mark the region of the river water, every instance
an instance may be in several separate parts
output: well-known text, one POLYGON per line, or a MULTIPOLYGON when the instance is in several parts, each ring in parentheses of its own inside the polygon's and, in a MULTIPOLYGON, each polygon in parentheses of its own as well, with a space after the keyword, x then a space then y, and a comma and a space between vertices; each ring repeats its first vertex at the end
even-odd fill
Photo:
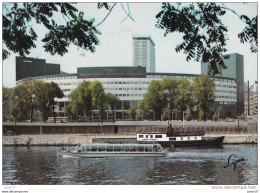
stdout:
POLYGON ((198 185, 256 185, 258 176, 257 174, 258 166, 257 145, 223 145, 222 148, 176 148, 174 152, 169 152, 166 157, 156 158, 83 158, 62 157, 57 155, 57 147, 3 147, 3 166, 2 181, 3 185, 13 184, 16 185, 51 185, 56 184, 79 185, 90 184, 94 185, 101 184, 111 184, 115 185, 122 184, 136 185, 138 184, 149 185, 151 184, 198 185), (230 161, 234 161, 243 157, 246 160, 237 164, 235 171, 233 165, 226 168, 224 168, 228 161, 229 156, 233 154, 237 155, 231 157, 230 161))

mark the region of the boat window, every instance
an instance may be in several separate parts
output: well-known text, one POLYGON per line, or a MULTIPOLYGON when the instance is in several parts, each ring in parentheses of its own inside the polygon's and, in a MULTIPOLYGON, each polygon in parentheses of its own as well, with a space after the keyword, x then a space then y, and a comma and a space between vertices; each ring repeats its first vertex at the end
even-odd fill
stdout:
POLYGON ((154 145, 153 148, 153 152, 160 152, 160 148, 156 145, 154 145))
POLYGON ((181 140, 183 140, 183 137, 181 137, 181 140))
POLYGON ((152 152, 153 151, 153 147, 151 146, 148 147, 148 152, 152 152))
POLYGON ((121 146, 114 146, 114 152, 121 152, 121 146))
POLYGON ((86 152, 86 146, 82 146, 82 150, 80 151, 85 152, 86 152))
POLYGON ((190 137, 188 137, 188 140, 190 140, 190 137))
POLYGON ((130 152, 135 152, 136 151, 136 147, 134 146, 130 146, 130 149, 129 147, 130 152))
POLYGON ((101 152, 105 151, 105 146, 100 146, 99 148, 98 146, 98 151, 101 152))
POLYGON ((106 149, 107 152, 113 152, 113 146, 107 146, 106 149))
POLYGON ((162 138, 162 135, 155 135, 155 138, 162 138))
POLYGON ((197 137, 195 137, 195 140, 197 140, 197 137))
POLYGON ((140 152, 144 152, 144 147, 142 146, 140 147, 138 147, 137 151, 140 152))
POLYGON ((148 138, 148 135, 146 135, 146 138, 148 138))
POLYGON ((169 140, 176 140, 176 138, 169 138, 169 140))
POLYGON ((87 150, 88 152, 92 150, 92 147, 91 146, 87 146, 86 148, 86 152, 87 150))
POLYGON ((143 138, 143 135, 139 135, 139 138, 143 138))
POLYGON ((129 147, 127 146, 123 146, 122 149, 123 152, 128 152, 129 151, 129 147))
POLYGON ((95 146, 92 146, 91 152, 92 151, 97 151, 99 149, 95 146))
POLYGON ((153 138, 153 135, 151 135, 150 138, 153 138))

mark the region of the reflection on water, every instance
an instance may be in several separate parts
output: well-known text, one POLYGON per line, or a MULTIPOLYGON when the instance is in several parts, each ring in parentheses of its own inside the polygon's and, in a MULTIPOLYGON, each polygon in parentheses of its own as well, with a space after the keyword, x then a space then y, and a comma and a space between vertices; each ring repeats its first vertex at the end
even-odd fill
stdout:
POLYGON ((3 184, 25 184, 29 185, 38 184, 48 185, 55 184, 68 184, 72 185, 79 184, 170 184, 180 184, 184 185, 191 184, 217 184, 221 185, 236 184, 257 184, 257 145, 226 145, 221 148, 178 148, 173 152, 169 152, 166 157, 158 158, 147 158, 143 157, 135 158, 83 158, 61 157, 56 154, 57 147, 3 147, 3 184), (237 165, 236 171, 234 171, 232 166, 224 168, 227 163, 227 159, 232 154, 236 154, 237 158, 245 157, 246 161, 237 165))

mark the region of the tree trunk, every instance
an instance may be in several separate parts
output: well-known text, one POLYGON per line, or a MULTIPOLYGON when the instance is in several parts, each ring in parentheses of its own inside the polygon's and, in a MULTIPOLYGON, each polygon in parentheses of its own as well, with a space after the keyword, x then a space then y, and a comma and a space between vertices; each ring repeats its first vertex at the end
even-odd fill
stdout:
POLYGON ((92 118, 92 112, 90 110, 89 114, 89 118, 91 124, 92 118))
POLYGON ((31 108, 30 121, 32 124, 33 114, 33 106, 32 104, 31 108))
POLYGON ((54 109, 55 108, 54 105, 54 103, 52 109, 53 111, 54 123, 56 123, 56 119, 54 109))
POLYGON ((115 121, 115 114, 114 110, 112 110, 113 114, 113 124, 115 121))
POLYGON ((204 113, 203 117, 204 115, 204 121, 206 121, 206 111, 205 110, 203 111, 204 113))
POLYGON ((170 110, 171 108, 170 115, 170 121, 172 121, 172 114, 173 108, 171 106, 170 110))
POLYGON ((79 124, 79 113, 77 111, 77 120, 79 124))

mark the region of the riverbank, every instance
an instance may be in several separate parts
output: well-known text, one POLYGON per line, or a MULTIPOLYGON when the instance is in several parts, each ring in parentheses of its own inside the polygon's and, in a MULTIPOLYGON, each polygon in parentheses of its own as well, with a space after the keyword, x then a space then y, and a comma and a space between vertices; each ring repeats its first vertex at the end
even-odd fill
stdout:
MULTIPOLYGON (((59 146, 63 145, 68 146, 74 146, 78 144, 89 143, 103 143, 108 141, 112 142, 121 141, 136 141, 136 135, 93 135, 75 134, 65 135, 59 134, 61 135, 31 135, 9 136, 3 136, 2 141, 3 146, 59 146)), ((258 144, 258 136, 255 134, 207 134, 203 137, 207 138, 209 137, 226 136, 222 144, 258 144)))
POLYGON ((130 135, 138 133, 147 132, 159 132, 164 129, 166 129, 169 124, 176 132, 180 132, 184 131, 189 132, 199 131, 203 130, 207 134, 232 134, 237 133, 250 134, 254 134, 256 135, 258 131, 257 122, 247 122, 243 121, 235 122, 230 122, 222 121, 220 122, 186 121, 185 122, 179 121, 117 121, 114 123, 110 122, 98 123, 97 122, 93 123, 82 122, 78 123, 42 123, 38 122, 28 123, 20 123, 3 122, 3 135, 49 135, 47 134, 56 135, 64 134, 68 135, 73 134, 96 135, 94 134, 103 135, 101 134, 108 135, 112 134, 117 135, 117 134, 121 135, 125 134, 130 135))

